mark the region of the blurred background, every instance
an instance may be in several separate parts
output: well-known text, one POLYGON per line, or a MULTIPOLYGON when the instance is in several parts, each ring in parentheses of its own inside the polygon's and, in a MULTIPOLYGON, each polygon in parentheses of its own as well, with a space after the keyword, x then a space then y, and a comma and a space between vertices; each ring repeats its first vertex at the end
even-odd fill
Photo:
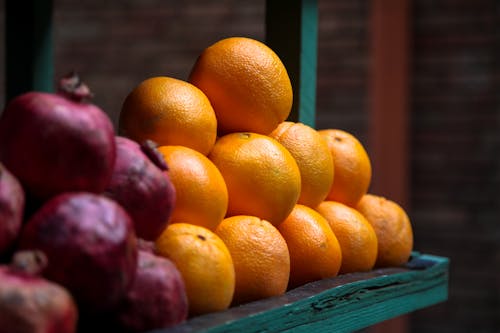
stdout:
MULTIPOLYGON (((393 198, 408 210, 414 228, 415 249, 421 252, 451 258, 449 301, 413 313, 370 330, 401 332, 500 332, 500 163, 500 2, 495 0, 404 0, 403 16, 382 11, 382 21, 406 27, 397 45, 405 48, 394 50, 403 62, 394 64, 403 71, 391 85, 391 77, 384 78, 377 69, 384 55, 390 57, 392 49, 376 49, 374 45, 380 25, 380 9, 384 7, 383 0, 318 0, 319 14, 316 111, 316 128, 339 128, 349 131, 359 138, 372 156, 382 150, 385 160, 375 165, 375 174, 385 172, 376 168, 391 164, 391 151, 385 151, 375 141, 374 127, 402 136, 400 150, 394 153, 394 160, 403 170, 398 179, 400 192, 393 198), (401 106, 400 114, 379 117, 383 105, 401 106), (382 103, 376 84, 387 84, 385 99, 382 103)), ((146 78, 161 75, 186 79, 199 53, 206 47, 225 36, 245 36, 265 41, 265 0, 250 1, 232 0, 211 1, 199 0, 172 1, 154 0, 98 1, 54 0, 53 33, 55 73, 58 77, 72 70, 78 71, 96 95, 93 101, 109 114, 116 125, 122 102, 130 90, 146 78)), ((4 50, 0 54, 0 105, 6 104, 4 50)), ((389 196, 393 192, 383 184, 391 179, 379 179, 371 190, 389 196)), ((4 45, 5 8, 1 7, 0 43, 4 45)))

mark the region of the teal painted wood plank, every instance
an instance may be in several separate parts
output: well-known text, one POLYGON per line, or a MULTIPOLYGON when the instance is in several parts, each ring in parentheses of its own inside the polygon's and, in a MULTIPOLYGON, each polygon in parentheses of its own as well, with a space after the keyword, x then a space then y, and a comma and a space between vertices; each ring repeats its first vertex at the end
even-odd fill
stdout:
POLYGON ((449 264, 448 259, 424 254, 414 253, 408 264, 402 268, 377 269, 369 272, 341 275, 335 278, 317 281, 292 290, 281 296, 250 303, 224 311, 194 318, 183 324, 171 329, 153 331, 157 333, 206 332, 214 333, 231 332, 281 332, 285 331, 304 332, 350 331, 360 329, 391 318, 444 301, 448 298, 448 276, 449 264))
POLYGON ((26 1, 6 0, 5 5, 5 30, 6 36, 5 40, 6 96, 6 101, 21 93, 32 90, 53 92, 53 78, 54 74, 53 63, 52 16, 52 0, 30 0, 26 1))
POLYGON ((348 332, 366 327, 382 321, 438 303, 447 298, 447 280, 439 271, 437 275, 431 274, 424 278, 420 276, 407 281, 408 274, 397 274, 391 284, 384 286, 366 286, 342 296, 327 295, 327 297, 311 304, 316 313, 321 312, 322 316, 309 310, 311 321, 293 327, 293 332, 348 332), (334 307, 336 311, 327 310, 334 307), (397 279, 404 276, 405 279, 397 279))
POLYGON ((266 4, 266 44, 276 52, 286 67, 291 80, 294 93, 294 101, 289 120, 294 121, 299 121, 313 127, 315 126, 317 50, 318 13, 317 0, 292 0, 288 1, 268 0, 266 4))

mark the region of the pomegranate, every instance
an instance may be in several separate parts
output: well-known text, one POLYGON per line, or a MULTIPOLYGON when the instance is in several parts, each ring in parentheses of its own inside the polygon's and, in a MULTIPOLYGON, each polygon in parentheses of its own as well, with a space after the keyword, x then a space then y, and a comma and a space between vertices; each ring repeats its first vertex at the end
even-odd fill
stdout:
POLYGON ((157 256, 147 251, 143 251, 139 250, 137 271, 134 282, 125 299, 117 309, 117 316, 119 325, 122 331, 131 332, 142 332, 172 326, 182 322, 187 318, 188 312, 188 306, 185 286, 180 273, 175 266, 169 259, 157 256))
POLYGON ((77 308, 71 295, 66 289, 37 275, 46 263, 46 257, 40 251, 24 251, 14 254, 12 265, 0 265, 0 331, 12 333, 75 333, 78 314, 77 308))
POLYGON ((45 199, 60 193, 70 191, 85 191, 99 193, 105 189, 111 177, 116 151, 112 121, 101 109, 87 101, 91 95, 88 89, 75 75, 61 79, 58 94, 38 92, 27 92, 12 99, 7 105, 0 119, 0 159, 24 186, 27 192, 37 198, 45 199))
POLYGON ((154 241, 145 240, 141 238, 137 238, 137 246, 138 250, 144 251, 148 252, 152 254, 155 254, 155 245, 154 241))
POLYGON ((156 149, 156 144, 149 139, 141 145, 127 138, 116 136, 116 143, 117 151, 115 164, 110 183, 105 193, 124 207, 133 220, 137 236, 147 240, 155 240, 166 227, 175 202, 175 190, 167 173, 167 167, 162 155, 156 149))
POLYGON ((97 312, 106 310, 114 306, 125 294, 131 286, 135 273, 137 262, 137 250, 136 239, 131 219, 123 208, 115 202, 101 195, 83 192, 61 194, 49 200, 28 220, 21 233, 19 241, 19 249, 39 249, 47 255, 48 265, 44 272, 44 276, 68 288, 81 308, 87 312, 97 312))
POLYGON ((23 217, 23 213, 25 202, 25 197, 24 192, 18 180, 0 163, 0 257, 5 256, 12 248, 20 232, 23 217))

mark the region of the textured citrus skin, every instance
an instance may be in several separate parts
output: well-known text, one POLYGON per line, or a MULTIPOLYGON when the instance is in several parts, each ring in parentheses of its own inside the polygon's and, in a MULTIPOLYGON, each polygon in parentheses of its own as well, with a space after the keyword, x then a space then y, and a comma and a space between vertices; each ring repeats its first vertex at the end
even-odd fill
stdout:
POLYGON ((330 153, 328 146, 322 136, 314 129, 302 123, 283 122, 269 135, 279 142, 291 153, 298 165, 301 176, 301 191, 298 203, 311 207, 315 207, 325 199, 329 192, 334 179, 334 170, 333 159, 330 153))
POLYGON ((300 195, 300 171, 292 155, 277 141, 267 136, 254 133, 245 132, 228 134, 219 138, 208 156, 218 168, 225 180, 229 196, 227 217, 237 215, 248 215, 255 216, 268 221, 275 225, 281 223, 292 210, 300 195))
POLYGON ((359 202, 356 208, 361 213, 362 213, 374 229, 378 240, 378 254, 375 267, 399 266, 407 262, 411 254, 413 246, 413 233, 410 220, 403 208, 396 203, 383 197, 371 194, 366 194, 359 202))
POLYGON ((326 200, 341 202, 354 208, 364 194, 366 194, 369 188, 372 174, 371 163, 368 155, 362 144, 351 134, 341 130, 335 129, 327 129, 318 131, 326 141, 333 157, 334 171, 334 178, 332 186, 326 200))
POLYGON ((208 99, 203 92, 190 83, 170 77, 154 77, 145 80, 132 90, 125 100, 119 118, 119 133, 141 143, 147 139, 153 140, 160 145, 182 145, 196 150, 207 156, 216 139, 217 129, 217 122, 214 111, 208 99))
POLYGON ((215 232, 224 242, 228 248, 234 263, 236 279, 235 293, 233 299, 233 304, 238 304, 269 297, 281 295, 286 291, 288 283, 290 270, 290 259, 286 242, 277 229, 269 222, 253 216, 234 216, 225 219, 220 223, 215 232))
POLYGON ((321 279, 335 276, 338 274, 342 260, 342 255, 340 246, 336 237, 325 218, 313 209, 303 205, 297 204, 291 213, 284 222, 279 225, 278 229, 285 239, 287 243, 290 255, 290 272, 289 289, 303 284, 321 279))
POLYGON ((370 270, 374 267, 377 256, 377 237, 373 228, 363 215, 353 208, 337 202, 329 201, 324 201, 315 209, 328 221, 331 228, 338 240, 342 251, 342 264, 340 270, 341 274, 366 271, 370 270))
POLYGON ((231 255, 222 240, 214 233, 206 228, 185 223, 176 223, 168 226, 155 243, 156 253, 172 260, 182 275, 185 284, 188 301, 190 315, 196 315, 228 309, 233 297, 235 284, 235 273, 231 255))
POLYGON ((170 223, 184 222, 202 226, 212 230, 220 223, 225 216, 228 204, 228 194, 225 182, 221 174, 217 168, 207 157, 192 149, 181 146, 162 146, 157 149, 164 157, 169 169, 169 175, 176 191, 176 203, 170 217, 170 223))
POLYGON ((224 133, 247 131, 265 134, 269 134, 276 126, 287 118, 291 110, 293 99, 293 93, 291 83, 286 69, 276 53, 263 43, 253 39, 241 37, 232 37, 219 41, 205 49, 200 55, 192 69, 189 80, 207 95, 214 108, 218 120, 219 130, 224 133))

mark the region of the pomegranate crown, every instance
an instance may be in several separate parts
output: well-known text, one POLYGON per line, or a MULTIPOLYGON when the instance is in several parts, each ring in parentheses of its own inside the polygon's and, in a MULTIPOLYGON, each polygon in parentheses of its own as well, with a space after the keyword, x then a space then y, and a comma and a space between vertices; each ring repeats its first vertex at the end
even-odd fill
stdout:
POLYGON ((74 70, 68 74, 62 77, 59 81, 58 88, 58 92, 63 95, 75 101, 80 102, 88 101, 93 98, 93 94, 85 83, 83 83, 78 74, 74 70))
POLYGON ((153 141, 148 139, 149 140, 146 140, 140 145, 141 149, 146 156, 159 168, 163 171, 168 171, 168 167, 165 160, 162 155, 157 149, 158 145, 157 143, 153 141))
POLYGON ((11 266, 16 271, 31 275, 37 275, 41 274, 43 270, 47 267, 48 263, 48 259, 46 255, 42 251, 36 250, 24 250, 16 252, 13 256, 11 266))

